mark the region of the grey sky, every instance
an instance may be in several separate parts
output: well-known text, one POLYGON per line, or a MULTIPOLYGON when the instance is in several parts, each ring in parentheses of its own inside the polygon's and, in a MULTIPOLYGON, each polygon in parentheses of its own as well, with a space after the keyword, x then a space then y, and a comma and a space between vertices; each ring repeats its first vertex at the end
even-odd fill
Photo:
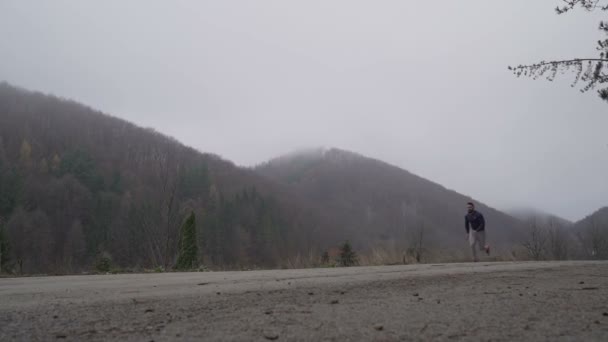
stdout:
POLYGON ((284 1, 43 1, 1 0, 0 5, 0 78, 17 85, 70 98, 147 127, 153 127, 203 151, 213 152, 242 165, 252 165, 299 148, 322 146, 343 148, 384 160, 502 209, 529 206, 577 220, 608 203, 608 107, 593 93, 583 95, 571 88, 572 74, 553 82, 513 78, 506 65, 556 58, 596 56, 594 43, 601 37, 597 29, 599 15, 579 11, 560 17, 553 13, 558 0, 378 1, 284 1))

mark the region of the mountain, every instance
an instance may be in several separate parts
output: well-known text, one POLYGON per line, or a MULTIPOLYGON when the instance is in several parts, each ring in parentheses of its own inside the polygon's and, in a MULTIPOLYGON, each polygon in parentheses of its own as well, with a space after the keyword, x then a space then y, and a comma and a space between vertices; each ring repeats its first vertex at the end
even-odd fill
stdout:
POLYGON ((577 236, 580 247, 581 257, 589 259, 608 259, 608 207, 605 207, 598 210, 580 221, 575 223, 573 230, 577 236))
POLYGON ((560 217, 556 215, 532 208, 518 208, 507 211, 508 214, 518 219, 527 223, 536 223, 544 226, 555 225, 561 227, 567 228, 573 226, 574 223, 566 219, 560 217))
MULTIPOLYGON (((348 238, 358 246, 399 242, 408 244, 423 230, 427 244, 442 248, 463 248, 465 236, 464 219, 466 203, 472 199, 395 166, 350 152, 337 149, 317 149, 295 153, 274 159, 255 168, 260 175, 288 187, 313 204, 318 212, 322 212, 336 226, 329 239, 348 238)), ((520 242, 524 235, 522 222, 475 200, 478 210, 484 214, 488 223, 488 238, 496 245, 509 246, 520 242)))
POLYGON ((268 181, 251 170, 241 168, 212 154, 203 154, 153 130, 142 128, 72 101, 16 88, 6 83, 0 83, 0 223, 10 243, 10 254, 3 253, 2 264, 10 263, 26 272, 74 272, 88 269, 103 257, 111 260, 116 267, 169 267, 175 262, 181 222, 192 212, 196 213, 199 244, 202 254, 200 262, 210 266, 226 268, 253 267, 279 267, 292 255, 308 251, 315 240, 306 227, 317 225, 316 217, 279 185, 268 181))
MULTIPOLYGON (((0 241, 3 269, 11 268, 26 273, 50 272, 67 273, 89 270, 96 264, 110 263, 115 268, 173 267, 176 263, 180 241, 180 227, 191 213, 195 214, 199 263, 215 269, 237 269, 259 267, 293 267, 317 264, 324 251, 334 251, 338 244, 350 239, 362 259, 389 247, 399 256, 406 250, 467 251, 464 233, 464 207, 471 198, 386 163, 339 149, 305 151, 274 159, 255 168, 242 168, 213 154, 201 153, 151 129, 145 129, 70 100, 17 88, 0 82, 0 241)), ((520 242, 525 233, 521 221, 478 202, 478 209, 487 217, 489 241, 506 250, 520 242)))

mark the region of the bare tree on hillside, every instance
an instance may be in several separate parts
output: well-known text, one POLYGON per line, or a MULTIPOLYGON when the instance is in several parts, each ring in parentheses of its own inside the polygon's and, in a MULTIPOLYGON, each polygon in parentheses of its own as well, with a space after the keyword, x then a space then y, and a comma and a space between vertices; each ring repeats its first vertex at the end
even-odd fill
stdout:
POLYGON ((523 243, 523 245, 526 249, 530 257, 534 260, 541 260, 545 253, 545 247, 547 239, 547 235, 545 229, 535 222, 531 224, 529 234, 528 240, 523 243))
MULTIPOLYGON (((178 186, 181 169, 180 159, 170 150, 156 149, 150 152, 150 156, 143 162, 148 162, 152 173, 150 177, 155 183, 160 185, 152 198, 140 198, 146 205, 139 207, 134 215, 137 225, 142 232, 148 261, 153 266, 169 267, 175 255, 179 231, 179 227, 184 212, 179 199, 178 186)), ((149 194, 139 194, 139 196, 147 197, 149 194)))
POLYGON ((422 222, 411 234, 410 246, 407 251, 406 254, 411 257, 415 259, 417 263, 420 263, 424 254, 425 250, 424 246, 425 242, 424 237, 425 239, 425 226, 422 222))
POLYGON ((564 260, 568 258, 568 252, 569 238, 566 232, 552 221, 550 221, 548 229, 547 229, 549 245, 549 250, 552 259, 557 260, 564 260))
POLYGON ((592 219, 588 227, 585 228, 579 235, 582 245, 586 255, 594 259, 608 259, 608 227, 603 225, 595 219, 592 219))

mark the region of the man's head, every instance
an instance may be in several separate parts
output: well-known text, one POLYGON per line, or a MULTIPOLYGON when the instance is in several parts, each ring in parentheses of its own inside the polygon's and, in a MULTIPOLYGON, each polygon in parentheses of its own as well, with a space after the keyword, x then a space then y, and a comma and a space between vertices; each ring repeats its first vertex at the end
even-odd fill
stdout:
POLYGON ((474 203, 470 202, 468 202, 467 205, 467 211, 470 213, 474 211, 475 209, 474 203))

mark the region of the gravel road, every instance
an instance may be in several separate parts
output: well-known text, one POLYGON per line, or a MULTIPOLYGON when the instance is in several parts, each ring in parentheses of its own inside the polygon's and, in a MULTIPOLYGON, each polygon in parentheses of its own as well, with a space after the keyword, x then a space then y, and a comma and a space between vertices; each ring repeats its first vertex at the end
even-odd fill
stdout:
POLYGON ((471 263, 295 270, 110 275, 14 278, 0 279, 0 341, 37 341, 129 340, 136 341, 209 341, 216 340, 239 341, 398 341, 402 340, 565 341, 608 341, 608 262, 577 262, 471 263))

